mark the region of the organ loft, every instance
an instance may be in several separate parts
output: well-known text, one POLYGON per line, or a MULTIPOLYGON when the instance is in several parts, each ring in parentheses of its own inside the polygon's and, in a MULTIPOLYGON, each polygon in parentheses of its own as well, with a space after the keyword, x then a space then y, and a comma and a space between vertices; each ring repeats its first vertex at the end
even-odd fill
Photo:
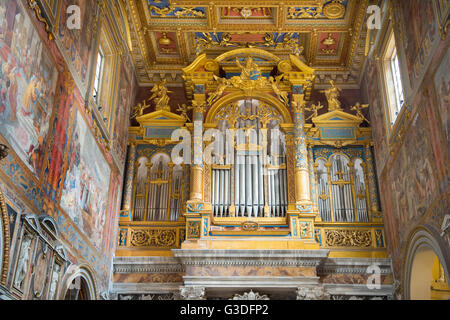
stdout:
MULTIPOLYGON (((450 1, 437 0, 126 0, 0 0, 0 300, 154 300, 142 306, 156 314, 158 306, 168 320, 206 310, 213 319, 213 305, 232 300, 290 300, 298 314, 297 300, 448 300, 450 267, 449 122, 450 71, 449 36, 450 1), (198 304, 176 301, 168 307, 159 300, 207 300, 198 304)), ((120 310, 136 311, 138 304, 120 310)))
POLYGON ((386 249, 373 156, 373 145, 369 123, 361 111, 366 105, 344 106, 349 110, 353 107, 354 112, 346 112, 340 100, 340 89, 332 81, 323 93, 328 104, 324 106, 311 100, 316 72, 293 54, 284 59, 260 49, 249 48, 232 50, 216 57, 201 55, 182 71, 189 103, 179 107, 179 113, 172 113, 167 89, 163 80, 151 89, 150 103, 154 103, 155 111, 144 114, 140 111, 148 101, 142 101, 136 106, 135 119, 137 125, 130 128, 124 199, 119 223, 120 235, 117 259, 121 261, 146 256, 151 261, 157 257, 172 257, 186 267, 181 295, 203 298, 232 295, 235 286, 271 293, 283 297, 316 294, 319 299, 330 295, 319 278, 326 272, 323 268, 330 261, 345 262, 351 256, 363 269, 369 267, 369 261, 379 261, 385 269, 386 249))

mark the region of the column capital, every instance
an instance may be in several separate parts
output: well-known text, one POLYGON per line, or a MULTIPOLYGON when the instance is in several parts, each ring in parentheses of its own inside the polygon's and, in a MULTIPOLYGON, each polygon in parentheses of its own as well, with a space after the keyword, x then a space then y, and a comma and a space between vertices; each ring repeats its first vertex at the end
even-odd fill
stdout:
POLYGON ((203 287, 189 286, 183 286, 185 287, 180 287, 180 294, 182 299, 185 300, 206 300, 205 295, 205 288, 203 287))
POLYGON ((316 286, 312 287, 301 287, 297 288, 297 300, 330 300, 330 294, 322 287, 324 286, 316 286))

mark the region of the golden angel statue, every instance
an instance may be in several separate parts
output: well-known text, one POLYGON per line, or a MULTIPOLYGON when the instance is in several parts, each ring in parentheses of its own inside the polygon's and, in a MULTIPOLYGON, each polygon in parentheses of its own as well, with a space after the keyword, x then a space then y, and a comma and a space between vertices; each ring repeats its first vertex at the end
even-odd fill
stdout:
POLYGON ((305 110, 312 112, 312 115, 308 117, 308 118, 304 120, 307 121, 318 116, 318 110, 320 110, 324 107, 319 101, 317 105, 313 104, 309 107, 305 107, 305 110))
POLYGON ((193 108, 192 106, 187 106, 186 104, 182 104, 181 107, 179 104, 176 111, 181 112, 181 116, 187 121, 190 121, 190 119, 187 114, 187 112, 193 108))
POLYGON ((362 120, 367 122, 370 126, 370 123, 368 119, 364 116, 361 110, 369 107, 369 104, 362 105, 358 102, 354 105, 356 106, 351 107, 352 112, 353 111, 356 111, 356 116, 362 120))
POLYGON ((326 96, 328 101, 328 111, 342 110, 341 106, 341 102, 338 100, 341 90, 340 88, 336 87, 333 80, 330 81, 331 86, 332 87, 326 90, 322 90, 321 93, 325 93, 326 96))
POLYGON ((269 81, 271 84, 272 88, 274 92, 281 101, 286 105, 288 104, 289 100, 288 96, 288 92, 280 90, 279 86, 283 75, 281 75, 274 78, 273 76, 269 77, 269 81))
POLYGON ((241 68, 242 71, 240 76, 241 80, 257 80, 261 74, 261 71, 258 65, 253 61, 252 57, 248 57, 244 65, 241 64, 238 58, 236 58, 236 63, 239 68, 241 68))
POLYGON ((170 111, 170 107, 168 103, 170 99, 168 95, 166 94, 171 93, 173 92, 168 90, 165 85, 166 85, 166 79, 163 79, 162 81, 154 86, 151 91, 153 94, 149 99, 149 101, 155 100, 155 109, 156 111, 163 110, 170 111))
POLYGON ((207 101, 210 107, 217 99, 219 99, 223 94, 225 89, 231 84, 229 80, 225 78, 221 78, 214 75, 214 78, 218 84, 217 88, 215 92, 210 94, 208 99, 207 101))
POLYGON ((142 103, 138 103, 133 109, 133 111, 131 115, 131 119, 134 119, 138 117, 143 115, 144 110, 150 106, 148 104, 147 106, 145 99, 142 103))

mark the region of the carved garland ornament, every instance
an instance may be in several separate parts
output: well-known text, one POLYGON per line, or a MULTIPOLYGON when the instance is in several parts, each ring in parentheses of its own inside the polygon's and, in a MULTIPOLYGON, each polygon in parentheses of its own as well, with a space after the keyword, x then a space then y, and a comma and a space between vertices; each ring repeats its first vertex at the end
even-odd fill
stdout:
POLYGON ((176 230, 172 229, 152 229, 150 230, 131 230, 130 245, 136 247, 153 247, 162 248, 173 247, 177 245, 176 236, 176 230))
POLYGON ((329 230, 325 230, 326 241, 326 245, 330 247, 369 247, 372 245, 372 241, 371 234, 370 230, 331 230, 327 229, 329 230))

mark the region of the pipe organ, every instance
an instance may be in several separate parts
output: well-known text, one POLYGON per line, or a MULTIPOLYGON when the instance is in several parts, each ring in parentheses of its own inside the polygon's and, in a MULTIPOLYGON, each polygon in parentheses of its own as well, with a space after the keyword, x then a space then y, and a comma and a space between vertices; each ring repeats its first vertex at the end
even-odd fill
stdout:
MULTIPOLYGON (((278 120, 267 121, 257 109, 261 107, 259 101, 252 99, 247 99, 238 102, 231 106, 225 106, 221 112, 228 117, 232 111, 236 114, 229 120, 218 120, 218 126, 222 137, 230 137, 229 131, 232 131, 233 140, 227 139, 220 139, 216 152, 212 158, 213 164, 211 174, 212 179, 211 188, 211 200, 213 215, 217 217, 231 217, 230 208, 233 207, 234 217, 285 217, 287 212, 287 204, 286 151, 284 137, 280 132, 278 120)), ((269 109, 268 105, 262 108, 269 109)))
POLYGON ((137 246, 157 256, 161 250, 177 248, 256 248, 337 249, 359 246, 376 252, 384 250, 383 227, 378 199, 375 169, 372 153, 371 128, 361 125, 366 119, 359 116, 364 105, 358 104, 347 109, 357 110, 356 115, 344 111, 338 99, 340 90, 333 84, 325 93, 330 106, 328 112, 317 112, 324 107, 309 102, 314 79, 314 70, 307 66, 295 55, 284 61, 260 49, 236 49, 213 60, 202 54, 188 67, 183 70, 188 105, 179 106, 180 115, 170 112, 168 91, 161 82, 152 89, 152 97, 156 97, 156 111, 146 114, 136 112, 139 126, 130 128, 130 149, 126 180, 127 192, 120 223, 121 239, 118 252, 124 251, 124 255, 136 255, 137 246), (184 161, 180 164, 173 159, 172 150, 179 150, 175 157, 184 161), (239 242, 245 235, 250 242, 239 242))
POLYGON ((364 170, 365 164, 362 159, 356 158, 353 163, 346 156, 341 154, 337 148, 334 153, 327 162, 324 158, 317 159, 315 164, 317 181, 319 210, 322 220, 329 222, 333 221, 340 222, 369 222, 369 218, 367 202, 367 195, 366 182, 367 176, 364 170))
POLYGON ((140 157, 137 162, 138 163, 135 178, 136 183, 134 201, 134 210, 133 221, 177 221, 180 216, 183 184, 183 166, 172 164, 169 155, 165 153, 156 153, 150 160, 145 157, 140 157))

